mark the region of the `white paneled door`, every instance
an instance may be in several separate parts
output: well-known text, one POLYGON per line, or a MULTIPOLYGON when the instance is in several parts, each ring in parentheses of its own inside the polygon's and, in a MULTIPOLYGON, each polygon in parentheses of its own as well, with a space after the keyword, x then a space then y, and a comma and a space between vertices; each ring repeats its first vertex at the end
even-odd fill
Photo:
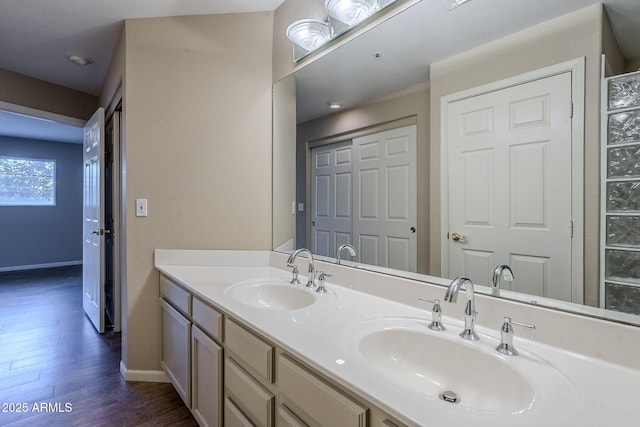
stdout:
POLYGON ((352 242, 352 198, 353 190, 352 173, 353 165, 351 141, 327 145, 311 149, 312 163, 312 197, 311 250, 315 254, 331 257, 336 257, 336 248, 343 244, 352 242))
POLYGON ((99 108, 84 127, 83 159, 84 163, 83 216, 83 308, 98 332, 103 333, 105 329, 104 266, 104 216, 102 206, 104 198, 104 185, 103 150, 105 113, 103 108, 99 108))
POLYGON ((354 209, 353 236, 362 263, 415 272, 417 268, 417 242, 416 229, 417 211, 416 126, 407 126, 353 139, 354 155, 354 209))
POLYGON ((448 215, 448 273, 450 277, 465 276, 480 284, 489 284, 495 265, 508 264, 516 274, 510 289, 520 292, 571 301, 572 223, 572 180, 571 72, 561 74, 475 96, 448 104, 445 128, 447 141, 448 215))
POLYGON ((411 271, 417 271, 417 231, 415 227, 417 216, 416 147, 416 126, 408 126, 369 135, 344 142, 312 148, 312 189, 311 248, 314 253, 331 257, 336 257, 336 248, 345 243, 351 243, 357 248, 359 261, 368 264, 411 271))

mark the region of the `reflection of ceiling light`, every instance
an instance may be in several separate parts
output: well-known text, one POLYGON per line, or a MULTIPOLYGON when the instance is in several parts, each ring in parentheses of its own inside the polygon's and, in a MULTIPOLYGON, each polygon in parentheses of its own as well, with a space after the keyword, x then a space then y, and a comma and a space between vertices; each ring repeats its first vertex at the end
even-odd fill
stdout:
POLYGON ((298 46, 308 51, 314 50, 328 41, 331 37, 331 32, 327 23, 322 21, 310 19, 303 19, 295 22, 288 27, 286 33, 288 39, 298 46))
POLYGON ((335 101, 330 101, 326 104, 332 109, 339 109, 341 108, 341 104, 339 102, 335 101))
POLYGON ((74 64, 83 66, 87 65, 91 63, 91 61, 86 58, 76 55, 70 55, 68 58, 70 62, 74 63, 74 64))
POLYGON ((470 0, 441 0, 441 2, 442 6, 446 8, 448 10, 452 10, 465 3, 470 0))
POLYGON ((350 26, 353 26, 375 13, 378 9, 378 0, 325 0, 325 9, 330 16, 350 26))

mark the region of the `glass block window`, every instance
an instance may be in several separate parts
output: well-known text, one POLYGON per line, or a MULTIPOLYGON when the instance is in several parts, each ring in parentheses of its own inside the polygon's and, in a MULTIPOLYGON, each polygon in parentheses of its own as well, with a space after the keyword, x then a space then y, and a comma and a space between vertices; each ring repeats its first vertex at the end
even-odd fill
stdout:
POLYGON ((622 312, 633 314, 640 315, 640 287, 634 287, 607 282, 605 285, 605 308, 622 312))
POLYGON ((625 77, 613 79, 609 81, 608 89, 609 105, 610 110, 632 107, 640 105, 640 75, 633 74, 625 77))
POLYGON ((605 308, 633 314, 640 314, 640 71, 606 79, 606 90, 603 84, 603 96, 607 97, 608 111, 603 112, 602 126, 606 131, 602 145, 602 154, 606 159, 602 171, 603 189, 602 207, 604 211, 602 217, 602 239, 601 306, 605 308))
POLYGON ((640 216, 623 216, 611 215, 607 217, 606 222, 606 242, 608 246, 627 247, 635 248, 640 247, 640 216))
POLYGON ((56 206, 56 160, 45 160, 0 156, 0 206, 56 206))
POLYGON ((609 144, 617 144, 640 141, 640 111, 629 111, 610 115, 609 119, 608 130, 609 144))
POLYGON ((633 178, 640 177, 640 145, 634 145, 632 146, 618 147, 608 149, 607 159, 608 169, 608 178, 633 178))

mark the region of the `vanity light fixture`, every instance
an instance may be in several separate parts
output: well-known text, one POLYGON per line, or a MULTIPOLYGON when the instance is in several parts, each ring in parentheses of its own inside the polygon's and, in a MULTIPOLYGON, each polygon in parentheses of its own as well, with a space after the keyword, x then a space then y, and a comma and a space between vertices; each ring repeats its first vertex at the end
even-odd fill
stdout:
POLYGON ((77 65, 84 66, 88 65, 92 62, 88 59, 78 55, 71 55, 67 57, 69 61, 77 65))
MULTIPOLYGON (((293 58, 296 62, 334 38, 344 33, 367 18, 397 1, 398 0, 325 0, 325 8, 328 15, 327 22, 315 19, 303 19, 290 24, 286 31, 286 36, 293 44, 293 58)), ((461 2, 468 0, 456 0, 461 2)))
POLYGON ((325 0, 325 8, 329 16, 351 27, 359 23, 379 10, 380 6, 378 0, 325 0))
POLYGON ((441 3, 444 8, 450 11, 456 8, 469 1, 470 0, 441 0, 441 3))
POLYGON ((286 33, 288 39, 296 45, 309 52, 314 50, 321 46, 331 39, 331 30, 328 23, 319 20, 311 19, 303 19, 293 23, 287 28, 286 33))

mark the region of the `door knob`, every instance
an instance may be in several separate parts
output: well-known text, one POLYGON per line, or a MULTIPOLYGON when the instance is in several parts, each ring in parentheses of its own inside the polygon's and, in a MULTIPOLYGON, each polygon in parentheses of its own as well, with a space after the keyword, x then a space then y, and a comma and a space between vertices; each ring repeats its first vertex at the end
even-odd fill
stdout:
POLYGON ((413 226, 411 227, 410 228, 411 233, 416 233, 416 228, 413 226))
POLYGON ((458 241, 462 243, 466 241, 466 238, 458 233, 459 232, 453 232, 451 235, 451 239, 454 241, 458 242, 458 241))

